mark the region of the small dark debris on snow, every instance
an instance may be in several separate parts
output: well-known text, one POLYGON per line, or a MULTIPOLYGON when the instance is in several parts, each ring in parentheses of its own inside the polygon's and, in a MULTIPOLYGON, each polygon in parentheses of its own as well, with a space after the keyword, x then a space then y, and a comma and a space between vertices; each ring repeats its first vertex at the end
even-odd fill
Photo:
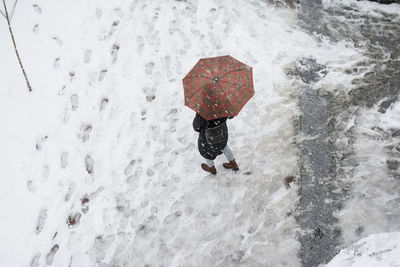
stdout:
POLYGON ((297 62, 295 62, 293 66, 287 67, 285 70, 285 74, 288 76, 295 76, 300 77, 303 82, 307 84, 309 84, 317 82, 327 75, 327 73, 326 66, 321 64, 317 63, 316 59, 309 57, 311 58, 302 57, 304 58, 300 58, 297 62))
POLYGON ((149 102, 151 102, 156 98, 155 95, 149 95, 151 96, 146 96, 146 100, 149 102))
POLYGON ((321 239, 324 235, 324 234, 320 228, 318 226, 314 231, 314 236, 321 239))
POLYGON ((388 160, 387 159, 386 164, 390 170, 397 170, 399 167, 400 162, 396 160, 388 160))
POLYGON ((71 229, 71 227, 79 225, 81 217, 81 213, 79 212, 74 213, 76 214, 70 214, 67 219, 67 223, 68 227, 70 227, 71 229))
POLYGON ((89 210, 89 198, 85 195, 81 200, 82 207, 81 208, 82 211, 85 215, 89 210))
POLYGON ((397 98, 399 97, 395 96, 393 97, 392 97, 383 101, 379 106, 378 112, 383 113, 383 114, 387 112, 385 111, 390 107, 392 103, 396 102, 399 99, 397 98))
POLYGON ((400 129, 391 129, 392 135, 392 137, 399 137, 400 135, 400 129))
POLYGON ((113 25, 114 27, 119 25, 119 20, 115 21, 112 23, 112 27, 113 25))
POLYGON ((252 171, 247 171, 242 174, 246 175, 251 175, 252 173, 252 171))
POLYGON ((84 204, 89 202, 89 198, 86 196, 84 196, 81 200, 82 205, 84 205, 84 204))
MULTIPOLYGON (((391 4, 395 3, 400 4, 400 0, 367 0, 369 1, 376 2, 380 4, 391 4)), ((356 0, 359 1, 361 0, 356 0)))
POLYGON ((120 205, 119 205, 116 207, 119 212, 124 212, 125 208, 124 206, 120 205))
POLYGON ((294 176, 289 176, 285 177, 283 182, 286 188, 289 189, 291 187, 290 184, 291 183, 295 180, 294 176))
POLYGON ((55 239, 58 233, 59 232, 55 232, 52 239, 53 241, 55 239))
POLYGON ((362 226, 360 226, 356 228, 355 232, 358 236, 362 236, 361 235, 364 231, 364 227, 362 226))
POLYGON ((182 211, 177 211, 174 213, 176 217, 181 217, 182 215, 182 211))

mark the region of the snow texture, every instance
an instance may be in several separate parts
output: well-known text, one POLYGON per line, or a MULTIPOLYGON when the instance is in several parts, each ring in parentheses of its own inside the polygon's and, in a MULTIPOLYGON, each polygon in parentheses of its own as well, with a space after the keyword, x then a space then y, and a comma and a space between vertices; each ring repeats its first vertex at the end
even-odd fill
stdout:
POLYGON ((400 266, 400 232, 391 232, 389 233, 374 234, 360 240, 348 248, 342 250, 326 267, 388 267, 386 266, 396 267, 400 266))
MULTIPOLYGON (((333 41, 327 38, 316 38, 298 27, 296 10, 254 0, 154 1, 114 1, 43 0, 39 1, 19 1, 12 23, 18 47, 33 90, 29 94, 16 59, 6 23, 0 23, 0 159, 2 178, 0 182, 0 241, 0 266, 237 266, 300 266, 297 215, 298 183, 294 182, 289 190, 281 182, 287 176, 299 177, 297 142, 310 136, 296 136, 299 113, 297 100, 301 81, 289 76, 299 74, 304 66, 316 63, 310 82, 333 92, 345 94, 355 87, 353 80, 364 75, 368 68, 346 75, 344 70, 365 59, 362 49, 345 40, 333 41), (223 157, 216 158, 217 176, 209 175, 200 168, 201 158, 197 150, 197 134, 191 129, 194 113, 184 105, 181 79, 200 58, 229 54, 254 68, 255 95, 236 118, 229 121, 230 145, 240 167, 239 173, 223 169, 223 157)), ((391 131, 398 115, 398 106, 387 109, 385 131, 391 131)), ((370 207, 367 201, 362 203, 359 214, 381 215, 381 211, 370 207)), ((378 204, 390 202, 393 208, 397 201, 393 194, 386 193, 377 197, 378 204)), ((359 158, 373 163, 377 156, 362 153, 364 139, 360 139, 359 158)), ((377 193, 386 191, 385 185, 364 179, 377 193)), ((397 163, 391 158, 385 158, 386 165, 395 176, 397 163)), ((365 118, 359 125, 375 124, 365 118)), ((381 232, 387 224, 386 218, 382 226, 374 229, 381 232)), ((339 221, 346 223, 346 209, 339 221)), ((360 178, 369 167, 359 169, 360 178)), ((363 192, 362 188, 355 187, 355 192, 363 192)), ((376 150, 386 149, 379 144, 376 150)), ((364 221, 369 216, 358 216, 364 221)))

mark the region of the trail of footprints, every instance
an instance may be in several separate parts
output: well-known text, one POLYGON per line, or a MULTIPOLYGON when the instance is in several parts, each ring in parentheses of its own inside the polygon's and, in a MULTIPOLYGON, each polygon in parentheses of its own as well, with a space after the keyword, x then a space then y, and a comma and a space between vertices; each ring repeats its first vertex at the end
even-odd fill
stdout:
MULTIPOLYGON (((95 191, 87 195, 82 196, 80 199, 80 210, 71 211, 67 217, 65 222, 67 227, 70 228, 78 227, 80 223, 82 216, 89 211, 90 202, 94 200, 104 189, 102 186, 95 191)), ((93 125, 90 123, 81 123, 80 130, 76 137, 81 143, 88 142, 91 133, 93 129, 93 125)), ((48 210, 44 208, 39 211, 39 213, 35 228, 36 235, 40 235, 45 228, 46 222, 48 218, 48 210)), ((95 169, 95 161, 92 155, 87 155, 84 159, 85 172, 89 175, 93 177, 95 169)), ((50 137, 46 134, 37 138, 35 145, 35 150, 40 153, 45 150, 45 146, 49 144, 50 137)), ((43 259, 47 265, 52 265, 56 254, 59 249, 59 245, 55 244, 45 256, 43 259)), ((61 169, 66 170, 69 166, 70 153, 65 151, 60 153, 59 162, 61 169)), ((70 182, 65 194, 64 201, 69 202, 77 187, 76 182, 70 182)), ((78 94, 71 95, 71 108, 74 112, 79 109, 78 94)), ((44 180, 48 180, 50 175, 50 165, 45 165, 42 170, 42 176, 44 180)), ((34 255, 31 261, 31 266, 40 266, 41 253, 34 255)), ((100 102, 98 110, 103 111, 107 106, 110 100, 106 97, 103 97, 100 102)), ((27 180, 27 187, 30 192, 35 193, 36 189, 35 184, 32 180, 27 180)), ((132 161, 131 168, 135 165, 132 161)), ((126 173, 130 172, 128 169, 126 173)))
MULTIPOLYGON (((139 186, 140 177, 145 173, 149 177, 153 176, 156 172, 151 168, 144 170, 141 158, 130 159, 123 171, 126 183, 134 190, 139 186)), ((65 225, 69 228, 78 227, 83 215, 89 211, 90 203, 105 189, 101 187, 95 191, 80 198, 80 209, 71 211, 65 219, 65 225)), ((152 22, 148 23, 149 30, 153 29, 146 37, 136 36, 137 47, 140 52, 146 46, 145 42, 157 49, 160 45, 159 35, 158 31, 154 31, 154 25, 158 18, 157 10, 152 22)), ((159 223, 158 218, 154 215, 147 218, 142 224, 134 225, 137 235, 145 237, 149 233, 154 232, 159 223)), ((31 261, 31 267, 40 266, 40 260, 42 256, 48 266, 53 264, 54 258, 60 248, 59 244, 53 244, 46 255, 36 254, 31 261)), ((101 236, 96 237, 94 248, 104 253, 95 253, 102 261, 102 256, 115 239, 115 235, 101 236)), ((181 66, 178 61, 175 64, 177 71, 171 69, 173 65, 171 56, 167 55, 162 59, 169 81, 174 82, 174 74, 181 72, 181 66)), ((90 136, 95 126, 90 123, 85 122, 81 124, 77 138, 82 144, 90 141, 90 136)), ((174 21, 170 29, 171 32, 176 32, 183 41, 184 45, 180 53, 184 55, 191 45, 187 36, 179 30, 179 21, 174 21)), ((43 233, 49 213, 47 209, 40 209, 36 225, 36 234, 39 235, 43 233)), ((73 112, 79 111, 79 94, 71 94, 69 108, 67 108, 63 122, 68 124, 69 118, 69 110, 73 112)), ((116 209, 125 214, 124 218, 135 217, 134 210, 129 208, 129 202, 122 199, 117 201, 116 209)), ((90 176, 95 176, 95 157, 87 154, 84 159, 85 172, 90 176)), ((62 151, 59 157, 59 163, 62 170, 66 170, 71 166, 69 161, 72 156, 68 151, 62 151)), ((77 184, 71 180, 67 186, 64 198, 64 202, 70 202, 77 188, 77 184)), ((110 64, 116 64, 120 47, 119 42, 113 42, 110 48, 110 64)), ((103 41, 111 38, 120 24, 120 20, 115 20, 108 31, 98 40, 103 41)), ((147 101, 152 102, 156 97, 156 86, 142 88, 147 101)), ((145 74, 149 76, 156 76, 160 74, 155 72, 156 62, 151 61, 145 64, 145 74)), ((173 131, 175 127, 177 109, 171 109, 166 115, 164 119, 170 122, 173 131)), ((49 136, 45 135, 37 139, 36 149, 39 154, 48 143, 49 136)), ((165 220, 166 225, 171 224, 182 215, 181 210, 170 214, 165 220)), ((90 64, 93 58, 93 53, 92 49, 86 49, 83 54, 83 63, 90 64)), ((102 111, 106 109, 109 103, 109 97, 103 97, 100 101, 98 111, 102 111)), ((171 168, 174 164, 177 156, 181 151, 171 151, 171 158, 166 164, 171 168)), ((53 62, 54 71, 60 69, 63 61, 62 57, 56 57, 53 62)), ((100 82, 104 80, 109 68, 103 68, 98 73, 97 80, 100 82)), ((72 70, 67 73, 68 80, 72 83, 79 74, 72 70)), ((64 44, 63 40, 58 36, 51 36, 52 40, 61 48, 64 44)), ((46 165, 43 169, 42 177, 48 179, 50 171, 50 166, 46 165)), ((35 192, 35 183, 29 179, 27 185, 29 192, 35 192)), ((144 108, 140 114, 140 119, 144 121, 148 115, 144 108)), ((120 222, 122 230, 128 225, 128 219, 122 220, 120 222)), ((97 8, 95 14, 99 20, 102 16, 102 10, 97 8)), ((38 14, 42 13, 41 9, 36 3, 33 7, 38 14)), ((163 162, 157 162, 153 167, 157 169, 161 168, 163 162)), ((37 33, 39 29, 39 23, 33 26, 33 32, 37 33)), ((151 210, 153 214, 157 214, 157 206, 152 206, 151 210)), ((181 178, 174 175, 173 182, 178 183, 181 178)), ((142 208, 148 206, 150 201, 143 201, 142 208)), ((65 95, 67 86, 63 86, 61 95, 65 95)), ((186 139, 182 136, 179 142, 186 144, 186 139)), ((57 233, 54 233, 53 240, 57 239, 57 233)), ((191 148, 189 143, 187 148, 191 148)))

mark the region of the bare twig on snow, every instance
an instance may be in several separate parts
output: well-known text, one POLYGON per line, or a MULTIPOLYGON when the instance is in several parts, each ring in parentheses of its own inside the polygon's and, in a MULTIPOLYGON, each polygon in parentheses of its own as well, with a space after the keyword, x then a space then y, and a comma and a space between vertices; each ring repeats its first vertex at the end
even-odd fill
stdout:
MULTIPOLYGON (((12 30, 10 21, 10 17, 9 17, 5 0, 2 0, 3 2, 4 9, 5 13, 5 17, 7 21, 9 30, 14 47, 15 51, 17 57, 22 71, 25 78, 26 83, 29 90, 31 93, 32 89, 31 86, 27 77, 26 73, 19 55, 15 40, 12 30)), ((16 2, 18 1, 15 1, 13 9, 13 14, 16 6, 16 2)), ((2 14, 3 15, 4 17, 4 14, 2 14)))

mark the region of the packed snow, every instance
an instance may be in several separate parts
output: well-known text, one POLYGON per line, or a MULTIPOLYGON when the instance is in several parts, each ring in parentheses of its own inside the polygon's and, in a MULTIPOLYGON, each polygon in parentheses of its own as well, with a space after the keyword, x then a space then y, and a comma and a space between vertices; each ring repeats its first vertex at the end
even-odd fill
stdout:
POLYGON ((400 266, 400 232, 391 232, 389 233, 374 234, 360 240, 354 244, 340 252, 326 267, 389 267, 387 266, 396 267, 400 266))
MULTIPOLYGON (((0 266, 231 266, 239 263, 248 266, 299 266, 296 215, 297 183, 287 190, 281 181, 289 175, 298 176, 296 135, 298 81, 286 77, 285 70, 295 65, 299 58, 307 57, 327 66, 329 72, 317 86, 342 90, 349 89, 355 76, 343 76, 343 69, 364 58, 361 51, 345 41, 335 43, 323 38, 318 39, 301 30, 297 24, 296 11, 255 0, 191 1, 115 1, 42 0, 18 2, 12 24, 19 51, 33 90, 29 94, 16 58, 5 20, 0 22, 0 162, 2 177, 0 181, 0 266), (197 134, 192 129, 193 111, 184 106, 182 79, 199 58, 229 55, 253 67, 255 94, 235 119, 228 121, 229 143, 241 170, 236 172, 222 168, 223 156, 216 159, 217 176, 210 175, 199 168, 203 161, 197 150, 197 134)), ((384 200, 393 200, 393 195, 384 200)))

